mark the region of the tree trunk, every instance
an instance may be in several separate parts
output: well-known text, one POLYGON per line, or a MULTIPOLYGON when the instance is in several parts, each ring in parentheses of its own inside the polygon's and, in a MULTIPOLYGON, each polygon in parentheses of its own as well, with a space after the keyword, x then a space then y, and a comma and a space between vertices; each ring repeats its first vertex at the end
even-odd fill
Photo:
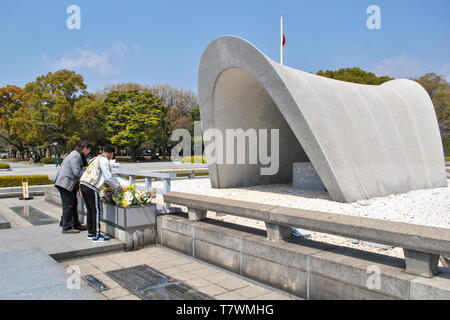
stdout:
POLYGON ((132 162, 136 162, 137 161, 137 157, 135 148, 130 148, 130 152, 131 160, 132 162))

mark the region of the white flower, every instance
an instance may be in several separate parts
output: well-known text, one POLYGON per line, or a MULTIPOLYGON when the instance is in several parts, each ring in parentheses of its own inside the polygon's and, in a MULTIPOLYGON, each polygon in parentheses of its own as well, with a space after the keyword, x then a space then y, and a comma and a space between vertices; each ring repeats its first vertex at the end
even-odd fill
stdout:
POLYGON ((128 191, 124 193, 124 198, 126 201, 131 203, 132 202, 134 197, 132 193, 128 191))

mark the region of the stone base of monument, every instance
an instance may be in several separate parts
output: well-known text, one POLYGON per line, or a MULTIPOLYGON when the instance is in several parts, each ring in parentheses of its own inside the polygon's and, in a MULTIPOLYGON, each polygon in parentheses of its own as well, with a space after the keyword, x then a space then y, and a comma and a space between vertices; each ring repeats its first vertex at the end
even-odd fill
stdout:
POLYGON ((101 221, 101 232, 102 232, 116 239, 125 243, 125 247, 127 251, 134 250, 141 248, 147 245, 156 244, 156 225, 143 227, 141 228, 136 228, 125 230, 119 227, 104 221, 101 221))
POLYGON ((385 250, 391 249, 394 247, 392 246, 386 245, 373 242, 357 240, 358 239, 349 239, 349 241, 355 244, 361 244, 363 245, 376 247, 385 250))
POLYGON ((0 216, 0 229, 7 229, 11 228, 11 225, 9 221, 1 215, 0 216))
POLYGON ((386 299, 414 300, 419 299, 446 300, 450 299, 450 268, 439 268, 440 274, 432 278, 428 278, 406 273, 404 259, 298 238, 290 238, 276 242, 267 240, 267 233, 263 230, 235 225, 225 222, 207 218, 202 221, 188 221, 188 214, 175 214, 157 216, 158 244, 178 251, 193 257, 221 267, 245 277, 266 284, 302 298, 314 300, 331 299, 347 300, 386 299))
MULTIPOLYGON (((296 163, 293 163, 293 188, 303 190, 308 190, 325 191, 326 189, 312 164, 309 162, 300 162, 296 163)), ((297 237, 306 238, 311 238, 311 232, 303 229, 295 228, 291 228, 291 235, 297 237)))
POLYGON ((152 204, 144 206, 134 206, 126 207, 114 206, 103 203, 103 207, 101 221, 102 222, 101 231, 125 243, 127 250, 137 249, 143 246, 156 243, 156 205, 152 204))
POLYGON ((297 189, 306 190, 310 190, 325 191, 326 189, 315 169, 310 162, 300 162, 296 163, 293 163, 293 188, 297 189))

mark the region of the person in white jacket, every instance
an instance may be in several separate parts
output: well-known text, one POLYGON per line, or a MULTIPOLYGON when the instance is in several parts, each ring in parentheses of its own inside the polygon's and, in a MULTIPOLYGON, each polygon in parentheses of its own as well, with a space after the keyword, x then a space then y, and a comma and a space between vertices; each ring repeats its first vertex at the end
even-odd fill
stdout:
POLYGON ((121 189, 126 190, 120 184, 112 175, 110 161, 114 155, 115 149, 113 145, 108 145, 103 148, 103 153, 91 160, 87 168, 80 179, 80 188, 87 210, 87 219, 88 235, 87 239, 92 240, 92 242, 102 242, 109 241, 109 238, 100 234, 100 215, 101 211, 100 198, 99 193, 106 184, 113 190, 121 189))

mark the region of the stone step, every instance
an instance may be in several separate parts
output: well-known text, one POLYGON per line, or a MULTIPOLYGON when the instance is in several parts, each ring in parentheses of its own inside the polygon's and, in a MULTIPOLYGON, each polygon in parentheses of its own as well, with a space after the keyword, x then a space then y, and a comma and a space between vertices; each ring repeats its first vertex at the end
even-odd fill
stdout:
POLYGON ((16 251, 0 252, 0 284, 0 300, 7 300, 96 300, 100 297, 79 281, 79 287, 71 287, 71 285, 77 285, 75 281, 69 281, 70 274, 53 259, 37 248, 16 251))
MULTIPOLYGON (((22 197, 23 193, 22 192, 22 187, 6 187, 4 188, 0 188, 0 199, 3 198, 18 198, 22 197)), ((28 191, 29 189, 29 195, 30 197, 39 196, 43 196, 47 190, 53 189, 57 191, 53 186, 54 185, 42 185, 40 186, 29 186, 28 191)))
POLYGON ((0 214, 0 229, 7 229, 11 228, 11 225, 9 221, 0 214))
POLYGON ((94 243, 86 239, 87 235, 87 230, 78 234, 63 234, 61 228, 58 223, 52 224, 37 226, 33 226, 22 228, 16 228, 1 230, 0 235, 0 252, 23 249, 38 248, 43 252, 49 255, 56 260, 70 259, 97 254, 100 254, 111 251, 125 250, 125 244, 117 239, 113 239, 104 243, 94 243))

